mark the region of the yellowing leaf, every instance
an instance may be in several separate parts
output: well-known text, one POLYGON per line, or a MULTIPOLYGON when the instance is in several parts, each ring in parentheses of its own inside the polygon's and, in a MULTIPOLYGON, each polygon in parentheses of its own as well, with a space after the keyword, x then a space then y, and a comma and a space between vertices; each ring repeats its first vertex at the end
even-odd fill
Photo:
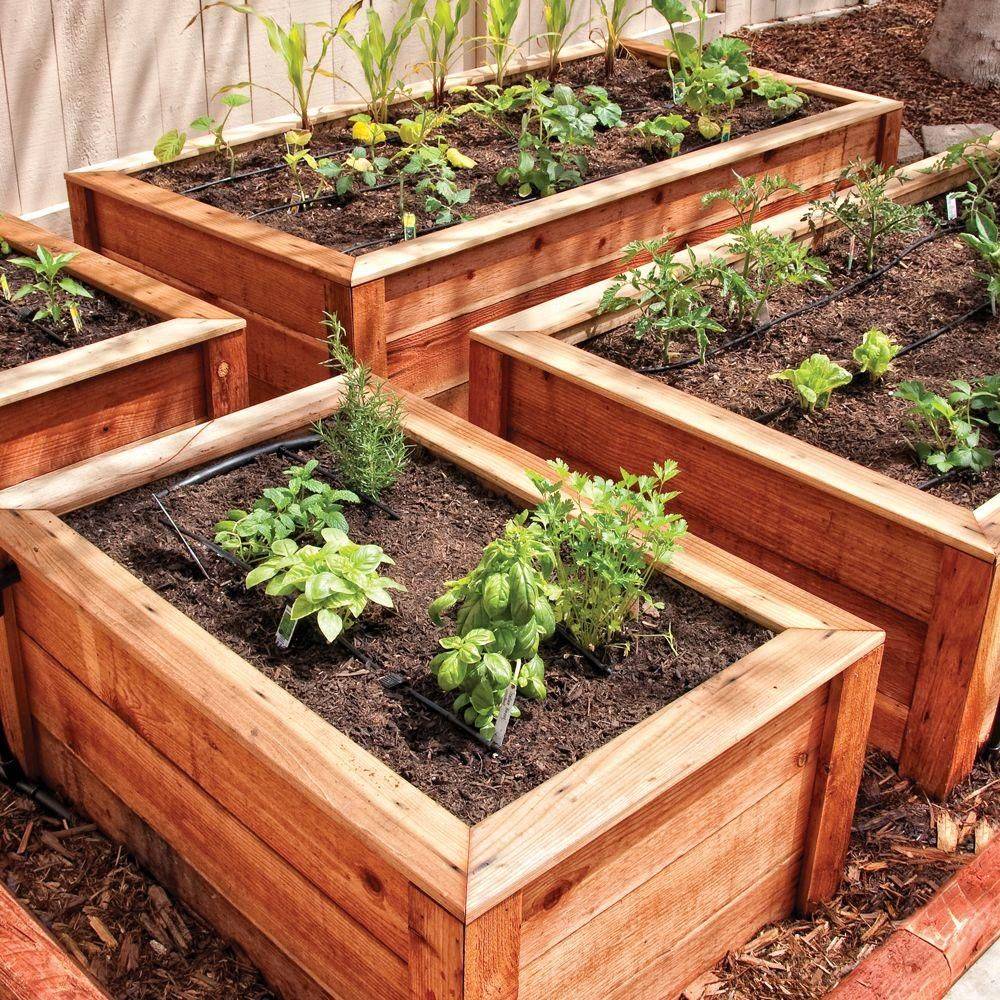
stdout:
POLYGON ((455 147, 449 147, 446 152, 446 157, 449 163, 454 167, 458 169, 471 169, 476 166, 476 161, 464 154, 455 147))

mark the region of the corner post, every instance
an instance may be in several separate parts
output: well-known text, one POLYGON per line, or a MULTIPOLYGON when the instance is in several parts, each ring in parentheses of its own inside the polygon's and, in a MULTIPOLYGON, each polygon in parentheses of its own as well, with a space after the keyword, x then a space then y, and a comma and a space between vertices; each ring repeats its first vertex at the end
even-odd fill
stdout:
POLYGON ((389 373, 387 356, 385 279, 377 279, 360 285, 344 286, 330 282, 327 286, 327 310, 338 315, 347 332, 349 349, 358 361, 368 365, 374 375, 387 379, 389 373))
POLYGON ((74 179, 70 172, 65 175, 69 209, 74 242, 94 252, 100 252, 100 246, 93 193, 90 189, 74 179))
POLYGON ((0 726, 14 756, 28 778, 37 778, 39 774, 37 743, 29 705, 21 651, 19 631, 17 625, 12 581, 17 579, 17 567, 5 553, 0 550, 0 654, 0 726))
POLYGON ((203 358, 207 417, 211 419, 246 408, 249 404, 248 369, 245 325, 238 330, 229 332, 205 341, 203 349, 203 358))
POLYGON ((990 677, 996 684, 996 671, 989 668, 996 651, 1000 609, 1000 575, 996 565, 952 548, 946 548, 942 557, 935 600, 923 648, 900 755, 900 774, 914 779, 929 795, 942 799, 972 770, 985 718, 998 692, 986 690, 990 677))
POLYGON ((472 336, 469 348, 469 401, 468 418, 470 422, 501 438, 506 438, 509 428, 509 395, 510 357, 472 336))
POLYGON ((517 892, 468 924, 466 928, 464 984, 464 1000, 517 1000, 519 988, 522 911, 522 892, 517 892))
POLYGON ((839 887, 849 844, 855 802, 862 775, 868 734, 874 707, 882 655, 882 646, 862 656, 831 681, 813 791, 811 814, 797 896, 797 906, 800 912, 808 913, 833 896, 839 887))
POLYGON ((409 928, 409 1000, 463 1000, 465 928, 460 920, 414 885, 410 883, 408 920, 409 928))
POLYGON ((884 114, 881 119, 880 125, 878 161, 883 167, 889 167, 897 165, 899 156, 899 150, 903 117, 903 109, 895 109, 884 114))

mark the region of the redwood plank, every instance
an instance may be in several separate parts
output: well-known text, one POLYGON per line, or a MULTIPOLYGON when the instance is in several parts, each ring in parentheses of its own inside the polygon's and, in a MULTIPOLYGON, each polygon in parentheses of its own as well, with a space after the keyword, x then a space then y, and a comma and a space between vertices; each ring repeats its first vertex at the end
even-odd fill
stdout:
POLYGON ((408 963, 410 1000, 463 1000, 463 979, 465 932, 464 924, 416 887, 411 885, 409 893, 409 944, 408 963))

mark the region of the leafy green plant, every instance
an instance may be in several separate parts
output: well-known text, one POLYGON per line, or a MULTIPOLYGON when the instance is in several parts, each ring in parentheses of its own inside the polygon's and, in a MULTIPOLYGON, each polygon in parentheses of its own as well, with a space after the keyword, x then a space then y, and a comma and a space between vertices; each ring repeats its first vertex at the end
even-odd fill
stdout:
POLYGON ((626 29, 633 20, 645 12, 643 7, 629 11, 629 0, 597 0, 599 11, 599 17, 593 18, 599 22, 597 31, 604 47, 604 76, 609 79, 614 73, 616 57, 621 49, 621 43, 626 29))
POLYGON ((412 179, 415 193, 423 198, 422 209, 437 225, 448 225, 465 217, 461 211, 462 206, 467 205, 471 196, 471 189, 457 186, 454 165, 467 169, 475 166, 475 162, 442 139, 437 145, 417 145, 409 148, 405 162, 400 172, 400 216, 408 212, 404 187, 407 181, 412 179))
POLYGON ((343 483, 350 488, 375 499, 396 483, 408 464, 410 451, 403 429, 401 405, 398 397, 388 392, 367 366, 354 358, 346 344, 346 334, 337 317, 328 313, 325 320, 329 333, 327 341, 331 362, 343 372, 344 385, 340 408, 328 421, 321 420, 313 427, 330 452, 343 483))
POLYGON ((703 287, 717 285, 731 296, 742 280, 718 257, 700 263, 690 249, 686 260, 670 252, 670 235, 659 240, 633 242, 623 249, 624 264, 628 265, 648 255, 652 258, 648 264, 632 268, 614 279, 603 294, 599 306, 599 313, 618 311, 636 306, 641 312, 635 326, 637 339, 652 334, 661 339, 664 358, 669 360, 673 339, 678 336, 694 337, 701 359, 705 358, 712 334, 723 332, 724 327, 713 319, 711 306, 704 297, 703 287))
POLYGON ((397 67, 403 44, 410 35, 423 13, 426 0, 410 0, 387 35, 378 11, 370 6, 365 10, 366 30, 359 38, 346 29, 343 33, 344 40, 357 59, 366 83, 367 93, 363 96, 368 106, 368 112, 375 122, 386 123, 390 102, 403 85, 397 74, 397 67))
POLYGON ((518 53, 520 46, 511 40, 513 32, 521 6, 521 0, 483 0, 482 7, 484 34, 481 39, 490 55, 490 62, 494 65, 496 86, 501 89, 505 83, 509 65, 518 53))
POLYGON ((872 328, 865 333, 861 342, 854 350, 852 355, 861 372, 867 373, 872 382, 879 382, 890 369, 893 360, 902 348, 891 338, 878 328, 872 328))
POLYGON ((545 29, 541 34, 546 50, 548 59, 547 68, 547 76, 550 81, 555 81, 558 75, 560 55, 566 44, 579 28, 579 26, 571 32, 570 25, 574 16, 577 0, 542 0, 543 14, 545 29))
POLYGON ((920 461, 943 475, 957 469, 980 473, 995 462, 995 453, 981 444, 981 429, 983 421, 973 415, 973 410, 986 401, 986 393, 963 380, 952 380, 953 392, 946 398, 928 390, 920 381, 901 382, 893 396, 909 404, 906 415, 911 436, 907 440, 920 461))
POLYGON ((172 161, 180 156, 187 144, 187 135, 175 128, 166 132, 157 139, 152 151, 154 156, 159 163, 166 163, 172 161))
POLYGON ((462 23, 470 8, 471 0, 431 0, 430 13, 426 13, 417 23, 426 58, 426 64, 431 74, 431 99, 434 107, 442 107, 445 99, 445 82, 451 67, 460 54, 464 44, 461 37, 462 23))
POLYGON ((394 606, 390 590, 406 590, 400 583, 379 574, 380 566, 394 562, 379 546, 371 544, 361 545, 352 542, 344 531, 336 528, 326 528, 321 531, 322 546, 297 544, 292 538, 278 539, 271 545, 271 556, 251 570, 246 579, 247 590, 266 584, 265 592, 268 596, 294 597, 289 616, 295 622, 315 615, 317 626, 327 642, 331 642, 354 625, 371 602, 390 609, 394 606))
POLYGON ((986 282, 993 313, 997 312, 997 302, 1000 295, 1000 230, 996 221, 986 213, 977 213, 972 221, 973 232, 960 233, 959 238, 979 256, 985 266, 985 271, 979 272, 978 276, 986 282))
POLYGON ((334 528, 346 532, 348 527, 343 511, 343 503, 358 503, 359 497, 349 490, 338 490, 313 476, 319 462, 311 459, 303 466, 292 467, 284 471, 288 485, 265 489, 250 511, 232 508, 215 526, 215 542, 226 551, 246 562, 254 562, 266 555, 275 541, 288 538, 298 541, 319 539, 324 528, 334 528))
POLYGON ((631 130, 640 137, 647 152, 651 154, 662 148, 667 148, 672 156, 679 155, 685 132, 691 125, 683 116, 676 114, 659 115, 652 119, 640 121, 633 125, 631 130))
POLYGON ((674 462, 654 466, 653 475, 633 475, 622 470, 620 481, 588 476, 572 471, 563 461, 549 461, 554 479, 535 473, 528 474, 544 499, 532 513, 531 521, 542 528, 545 542, 555 556, 554 581, 557 587, 556 617, 585 649, 597 650, 621 635, 629 619, 635 617, 644 604, 661 607, 649 592, 649 582, 656 566, 668 562, 687 529, 682 517, 666 509, 677 494, 664 489, 678 472, 674 462))
POLYGON ((18 301, 34 293, 43 295, 43 302, 32 317, 34 322, 50 321, 55 328, 61 327, 67 312, 75 328, 79 331, 82 327, 76 299, 93 299, 93 293, 70 275, 64 272, 69 263, 77 256, 76 252, 52 254, 47 248, 38 244, 35 257, 20 256, 11 258, 11 263, 33 272, 34 280, 18 287, 11 296, 11 301, 18 301))
POLYGON ((759 177, 750 176, 745 177, 734 171, 736 182, 733 187, 707 193, 702 198, 702 205, 707 208, 718 202, 725 202, 732 206, 739 218, 740 226, 749 227, 754 225, 759 219, 764 208, 776 200, 779 196, 802 193, 801 187, 776 174, 766 174, 759 177))
POLYGON ((917 233, 923 219, 928 218, 928 209, 919 205, 905 205, 894 202, 887 193, 889 184, 898 177, 898 168, 856 161, 842 171, 836 190, 827 198, 812 203, 810 213, 813 218, 830 215, 844 228, 861 247, 861 254, 868 272, 874 270, 877 258, 888 239, 893 236, 904 236, 917 233), (846 195, 841 193, 845 186, 853 188, 846 195))
POLYGON ((1000 373, 973 381, 973 387, 975 391, 975 398, 970 406, 972 410, 983 414, 986 419, 996 430, 1000 430, 1000 373))
POLYGON ((342 34, 347 38, 346 28, 361 9, 363 0, 357 0, 348 7, 335 25, 322 21, 306 23, 292 21, 286 29, 273 18, 260 13, 251 5, 231 2, 227 0, 213 0, 189 21, 187 27, 200 20, 203 13, 213 7, 225 7, 235 12, 253 17, 264 28, 270 49, 282 59, 291 93, 291 97, 252 81, 245 81, 225 86, 218 93, 225 93, 253 88, 262 89, 276 96, 289 106, 299 120, 299 126, 302 131, 310 130, 309 106, 312 90, 318 75, 332 78, 333 74, 322 66, 333 41, 342 34), (309 27, 321 29, 320 52, 315 61, 311 62, 308 53, 308 31, 309 27))
POLYGON ((237 108, 249 103, 250 98, 244 94, 235 92, 222 95, 221 102, 226 109, 220 121, 209 115, 200 116, 190 123, 190 129, 207 132, 213 136, 215 150, 218 156, 227 158, 230 176, 235 172, 235 152, 225 137, 224 132, 233 111, 237 108))
MULTIPOLYGON (((545 698, 544 662, 539 653, 539 644, 553 634, 556 624, 553 604, 559 593, 549 580, 556 560, 539 526, 527 524, 527 511, 508 523, 502 536, 487 545, 476 569, 462 579, 449 582, 441 596, 430 605, 429 616, 440 626, 443 614, 454 608, 456 633, 441 640, 442 651, 431 661, 430 669, 443 691, 459 691, 452 706, 471 725, 475 725, 485 739, 492 739, 503 698, 510 685, 530 699, 539 700, 545 698)), ((515 704, 510 714, 516 718, 521 713, 515 704)))
POLYGON ((808 95, 794 86, 768 74, 753 72, 752 76, 753 84, 753 93, 757 96, 766 101, 775 119, 789 116, 800 110, 809 100, 808 95))
POLYGON ((789 368, 769 376, 770 379, 789 382, 795 390, 802 410, 809 414, 826 409, 829 403, 834 390, 852 382, 852 374, 823 354, 814 353, 795 369, 789 368))
POLYGON ((993 136, 986 134, 954 144, 925 172, 938 173, 950 171, 962 163, 968 170, 971 177, 963 190, 955 195, 956 202, 962 206, 962 213, 968 232, 975 232, 977 218, 982 214, 997 222, 997 200, 1000 195, 1000 161, 996 158, 991 143, 993 136))

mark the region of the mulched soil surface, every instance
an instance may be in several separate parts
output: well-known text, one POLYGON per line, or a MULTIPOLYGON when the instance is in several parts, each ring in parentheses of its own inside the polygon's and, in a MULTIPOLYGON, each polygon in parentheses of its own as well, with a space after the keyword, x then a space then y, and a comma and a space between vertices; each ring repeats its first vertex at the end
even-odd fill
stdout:
MULTIPOLYGON (((264 215, 259 222, 351 254, 399 242, 399 191, 395 184, 389 190, 357 193, 344 201, 325 203, 296 214, 283 212, 264 215)), ((516 139, 469 113, 440 133, 477 162, 475 169, 459 171, 456 184, 473 189, 470 203, 461 211, 474 218, 492 214, 523 202, 512 188, 502 189, 494 181, 499 168, 517 163, 516 139)), ((619 60, 612 81, 605 81, 600 57, 569 63, 558 80, 579 90, 590 82, 606 87, 612 100, 621 104, 626 124, 678 110, 671 101, 668 74, 633 58, 619 60)), ((242 216, 287 203, 296 196, 288 171, 282 170, 192 193, 196 199, 242 216)), ((598 180, 652 163, 637 137, 623 128, 600 131, 594 148, 584 150, 590 165, 585 180, 598 180)), ((159 186, 178 191, 228 174, 228 163, 211 154, 148 170, 141 177, 159 186)), ((239 147, 235 173, 278 164, 285 150, 281 136, 239 147)), ((774 124, 765 102, 752 97, 737 106, 732 127, 733 139, 755 133, 774 124)), ((311 146, 316 153, 335 153, 341 160, 356 144, 342 121, 316 125, 311 146)), ((706 145, 692 123, 681 150, 687 153, 706 145)), ((830 105, 815 99, 793 120, 828 109, 830 105)), ((418 224, 422 231, 433 222, 418 212, 418 224)), ((416 108, 404 107, 397 117, 412 116, 416 108)), ((417 200, 411 193, 409 207, 417 212, 417 200)), ((520 115, 511 123, 519 130, 520 115)), ((400 148, 390 142, 389 151, 400 148)))
POLYGON ((0 785, 0 880, 50 931, 63 947, 118 1000, 270 1000, 274 996, 251 965, 183 904, 173 902, 122 848, 82 821, 69 825, 50 816, 29 800, 0 785))
MULTIPOLYGON (((769 380, 770 374, 798 364, 815 352, 824 353, 849 370, 857 369, 850 355, 867 330, 876 326, 901 344, 912 343, 987 300, 983 281, 977 277, 978 264, 972 252, 951 235, 917 249, 903 264, 866 289, 779 325, 761 337, 689 369, 651 377, 751 418, 772 413, 795 395, 788 383, 769 380)), ((897 361, 878 387, 862 381, 835 392, 828 410, 807 418, 796 406, 770 424, 778 430, 915 486, 935 476, 934 470, 917 464, 906 441, 906 404, 891 395, 900 382, 914 379, 947 396, 951 379, 1000 374, 1000 321, 987 311, 897 361)), ((585 349, 631 368, 662 365, 662 350, 656 338, 635 339, 633 323, 587 342, 585 349)), ((933 494, 974 508, 1000 492, 1000 466, 994 466, 976 480, 961 479, 934 487, 933 494)), ((863 276, 859 269, 846 273, 846 238, 837 238, 820 255, 830 267, 832 288, 841 288, 863 276)), ((771 301, 771 315, 776 318, 826 293, 814 286, 783 291, 771 301)), ((917 237, 900 238, 881 256, 886 262, 917 237)), ((673 348, 684 356, 691 354, 691 345, 685 342, 673 348)), ((983 441, 996 449, 1000 444, 987 430, 983 441)), ((726 317, 717 308, 717 318, 723 323, 726 317)))
MULTIPOLYGON (((426 666, 446 632, 431 623, 425 610, 447 582, 474 568, 485 544, 499 534, 516 509, 452 466, 425 454, 417 454, 401 482, 382 498, 401 515, 395 522, 375 508, 347 509, 352 539, 380 544, 396 562, 384 571, 409 589, 398 596, 396 613, 370 608, 351 636, 361 651, 378 662, 374 668, 349 657, 339 645, 328 646, 310 621, 300 624, 289 650, 281 654, 272 644, 282 604, 243 587, 241 571, 206 555, 218 583, 204 582, 173 534, 160 524, 147 487, 71 516, 74 527, 219 639, 409 781, 470 824, 479 821, 626 730, 768 640, 772 634, 689 589, 662 578, 655 589, 666 610, 647 609, 629 632, 630 648, 609 651, 617 670, 610 679, 599 675, 559 641, 549 642, 546 654, 549 696, 541 703, 518 700, 525 717, 511 723, 502 752, 494 755, 412 700, 384 692, 378 678, 389 670, 401 674, 423 693, 450 707, 451 696, 439 691, 426 666)), ((214 522, 234 505, 245 509, 265 487, 282 483, 288 460, 271 455, 245 468, 173 495, 170 509, 182 526, 210 537, 214 522)))
MULTIPOLYGON (((7 302, 0 297, 0 372, 38 359, 59 354, 67 350, 104 340, 148 325, 150 321, 129 305, 92 288, 94 299, 76 299, 84 329, 79 333, 74 330, 67 313, 63 327, 56 331, 50 322, 34 323, 32 317, 44 300, 42 295, 34 293, 15 303, 7 302)), ((6 274, 12 293, 35 278, 31 272, 0 257, 0 273, 6 274)))
POLYGON ((1000 88, 979 89, 937 74, 921 57, 938 8, 938 0, 884 0, 878 6, 851 11, 835 19, 809 24, 788 24, 757 32, 744 31, 739 34, 753 47, 752 64, 905 102, 904 125, 918 137, 922 125, 990 122, 1000 127, 1000 88))
POLYGON ((944 882, 1000 829, 1000 758, 980 760, 972 774, 942 806, 932 804, 908 780, 902 779, 886 756, 872 750, 868 758, 858 799, 843 891, 809 920, 790 919, 763 929, 745 947, 731 954, 687 996, 692 998, 717 997, 729 1000, 768 1000, 773 997, 804 1000, 823 997, 864 958, 890 936, 898 922, 926 904, 944 882))

